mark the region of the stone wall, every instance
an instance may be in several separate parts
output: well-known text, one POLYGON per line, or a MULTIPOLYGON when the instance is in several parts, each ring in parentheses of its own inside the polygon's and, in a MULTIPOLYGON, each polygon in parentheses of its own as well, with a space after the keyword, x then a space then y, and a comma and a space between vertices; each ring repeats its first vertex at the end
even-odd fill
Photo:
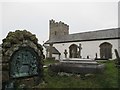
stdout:
MULTIPOLYGON (((38 40, 34 34, 30 33, 30 32, 25 30, 21 31, 19 30, 14 31, 16 32, 9 32, 5 39, 3 39, 2 48, 2 72, 3 70, 2 75, 2 81, 3 83, 6 82, 10 81, 10 74, 9 76, 10 67, 9 63, 12 56, 15 51, 19 50, 20 47, 29 47, 33 49, 34 49, 34 50, 37 54, 39 57, 39 67, 38 67, 40 71, 40 73, 38 77, 42 78, 43 74, 43 54, 42 50, 44 49, 42 47, 39 43, 38 45, 38 40)), ((24 82, 29 80, 23 80, 24 82)))
POLYGON ((65 53, 64 55, 65 48, 67 50, 68 54, 67 53, 67 58, 69 58, 69 48, 72 44, 76 44, 78 47, 80 43, 82 48, 81 50, 81 54, 82 58, 87 58, 88 55, 90 59, 91 58, 95 58, 96 57, 96 53, 97 53, 97 57, 100 58, 100 46, 99 48, 100 44, 101 44, 105 42, 107 42, 111 44, 112 46, 112 59, 115 59, 116 58, 115 54, 114 49, 117 49, 118 51, 118 46, 120 48, 118 45, 118 40, 117 39, 115 40, 103 40, 93 41, 89 41, 85 42, 87 41, 83 42, 85 41, 81 42, 76 42, 62 43, 57 43, 52 45, 61 53, 60 59, 63 60, 61 59, 65 58, 65 53))

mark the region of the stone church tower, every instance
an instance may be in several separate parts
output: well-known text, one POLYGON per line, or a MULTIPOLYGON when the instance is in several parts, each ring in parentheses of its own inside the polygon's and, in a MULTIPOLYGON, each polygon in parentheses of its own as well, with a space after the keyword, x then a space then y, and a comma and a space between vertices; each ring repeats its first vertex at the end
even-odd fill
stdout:
POLYGON ((61 22, 54 22, 56 21, 52 19, 52 20, 49 21, 49 31, 50 29, 49 34, 49 40, 53 39, 54 38, 58 38, 64 35, 68 35, 69 33, 69 26, 68 25, 63 23, 64 22, 59 21, 61 22))

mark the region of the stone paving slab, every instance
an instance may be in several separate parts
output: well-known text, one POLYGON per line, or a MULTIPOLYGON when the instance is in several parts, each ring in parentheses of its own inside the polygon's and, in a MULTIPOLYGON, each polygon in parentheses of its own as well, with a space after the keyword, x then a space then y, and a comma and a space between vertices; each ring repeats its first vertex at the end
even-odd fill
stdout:
POLYGON ((98 64, 96 61, 92 62, 88 62, 80 61, 61 61, 61 63, 70 63, 83 64, 98 64))
POLYGON ((63 58, 62 62, 63 61, 73 61, 71 60, 76 61, 84 61, 82 60, 87 61, 94 61, 94 59, 89 59, 85 58, 87 59, 77 58, 63 58))
POLYGON ((91 59, 87 59, 75 58, 66 58, 62 60, 59 62, 64 63, 70 63, 83 64, 91 64, 89 65, 93 64, 97 65, 98 64, 95 60, 91 59))

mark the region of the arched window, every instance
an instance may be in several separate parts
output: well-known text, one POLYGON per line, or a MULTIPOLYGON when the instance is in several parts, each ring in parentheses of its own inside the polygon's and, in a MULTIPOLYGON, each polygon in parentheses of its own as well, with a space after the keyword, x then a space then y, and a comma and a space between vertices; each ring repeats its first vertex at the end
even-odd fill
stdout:
POLYGON ((75 44, 72 44, 69 48, 69 52, 70 56, 68 57, 73 58, 77 58, 77 47, 79 47, 75 44))
POLYGON ((112 57, 112 45, 110 43, 106 42, 105 42, 101 44, 100 44, 99 48, 100 46, 100 57, 103 59, 111 59, 112 57))

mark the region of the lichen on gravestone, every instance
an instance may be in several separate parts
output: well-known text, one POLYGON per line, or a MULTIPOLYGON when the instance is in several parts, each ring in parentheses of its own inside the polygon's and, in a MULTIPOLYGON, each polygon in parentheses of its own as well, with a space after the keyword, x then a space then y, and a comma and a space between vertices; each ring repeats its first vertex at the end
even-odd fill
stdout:
MULTIPOLYGON (((13 55, 18 51, 24 48, 27 49, 28 49, 29 47, 30 51, 32 50, 35 51, 35 52, 38 57, 37 56, 38 60, 39 65, 40 64, 38 68, 38 69, 40 73, 39 72, 39 77, 35 76, 38 78, 37 81, 42 80, 43 74, 43 53, 42 49, 43 50, 42 46, 38 43, 38 39, 37 39, 35 34, 33 34, 30 32, 26 30, 17 30, 13 32, 9 32, 7 36, 1 41, 3 41, 2 46, 2 68, 3 72, 8 72, 6 73, 2 73, 5 79, 3 79, 3 82, 6 82, 10 80, 11 78, 9 76, 10 76, 9 73, 10 75, 9 70, 10 70, 9 66, 11 65, 9 65, 13 57, 12 55, 13 55), (9 77, 7 79, 6 76, 7 76, 9 77)), ((22 82, 22 79, 21 80, 22 82)))
POLYGON ((37 48, 41 50, 43 50, 42 46, 39 44, 38 43, 38 39, 37 39, 35 34, 33 34, 30 32, 26 30, 15 30, 17 31, 13 32, 10 31, 6 37, 6 38, 3 39, 2 41, 3 41, 2 45, 2 49, 3 55, 4 56, 8 49, 14 47, 15 49, 16 44, 18 46, 22 44, 23 44, 24 41, 27 41, 27 44, 24 44, 28 46, 28 42, 29 42, 29 46, 31 46, 35 48, 37 48))

